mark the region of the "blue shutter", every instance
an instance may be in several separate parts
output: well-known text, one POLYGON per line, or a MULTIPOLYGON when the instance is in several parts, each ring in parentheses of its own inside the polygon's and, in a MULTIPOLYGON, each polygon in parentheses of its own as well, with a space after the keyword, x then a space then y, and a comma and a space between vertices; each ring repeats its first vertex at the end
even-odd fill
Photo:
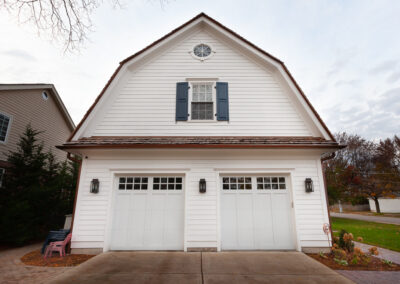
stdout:
POLYGON ((220 121, 229 121, 229 110, 228 89, 228 83, 222 82, 217 82, 216 85, 216 91, 217 111, 217 120, 220 121))
POLYGON ((177 83, 176 92, 176 121, 187 121, 188 117, 188 91, 189 85, 188 87, 188 82, 179 82, 177 83))

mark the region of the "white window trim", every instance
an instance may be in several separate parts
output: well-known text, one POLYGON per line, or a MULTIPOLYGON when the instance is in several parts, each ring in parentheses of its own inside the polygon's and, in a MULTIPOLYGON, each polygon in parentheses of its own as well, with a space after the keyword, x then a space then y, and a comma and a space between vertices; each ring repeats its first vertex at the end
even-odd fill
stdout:
POLYGON ((3 141, 0 140, 0 144, 5 144, 7 143, 9 134, 13 120, 13 116, 10 115, 4 112, 1 112, 0 110, 0 114, 1 114, 8 117, 9 118, 9 122, 6 133, 5 138, 5 140, 3 141))
POLYGON ((217 112, 216 105, 216 81, 190 81, 189 84, 190 88, 189 89, 188 108, 189 118, 187 122, 196 123, 210 123, 218 122, 216 118, 216 110, 217 112), (193 96, 193 84, 211 84, 212 91, 213 109, 213 119, 211 120, 192 120, 192 110, 191 108, 193 96))

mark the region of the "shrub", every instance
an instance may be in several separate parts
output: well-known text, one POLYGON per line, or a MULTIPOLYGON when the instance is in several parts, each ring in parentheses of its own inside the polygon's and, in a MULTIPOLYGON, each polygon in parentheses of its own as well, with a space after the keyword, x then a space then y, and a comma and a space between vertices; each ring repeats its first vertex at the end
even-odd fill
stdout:
POLYGON ((61 163, 56 162, 54 155, 50 152, 44 152, 43 147, 43 143, 36 138, 40 132, 33 129, 28 125, 25 130, 24 134, 20 137, 16 151, 10 151, 7 158, 12 167, 7 170, 3 186, 0 191, 0 242, 4 243, 20 245, 24 244, 32 240, 36 240, 44 238, 50 229, 59 229, 63 224, 65 215, 72 212, 76 179, 77 175, 77 165, 66 161, 61 163))
POLYGON ((340 265, 344 266, 348 266, 348 264, 347 260, 345 260, 334 258, 334 261, 340 265))
POLYGON ((353 252, 354 248, 353 235, 344 230, 341 230, 339 234, 339 239, 338 244, 339 248, 340 248, 347 251, 348 252, 353 252))
POLYGON ((359 257, 365 256, 364 255, 364 254, 360 248, 356 247, 354 249, 354 254, 359 257))
POLYGON ((379 253, 377 247, 371 247, 370 249, 369 247, 369 251, 371 255, 379 255, 379 253))
POLYGON ((387 265, 392 267, 393 266, 393 262, 389 260, 384 259, 380 260, 383 261, 381 262, 387 265))
POLYGON ((326 260, 327 256, 323 253, 325 252, 320 251, 319 254, 319 255, 321 258, 325 258, 326 260))
POLYGON ((352 260, 351 263, 351 264, 356 265, 359 263, 360 259, 358 256, 354 255, 352 260))
POLYGON ((345 259, 347 258, 347 254, 345 250, 341 249, 335 249, 331 252, 333 252, 335 258, 340 259, 345 259))

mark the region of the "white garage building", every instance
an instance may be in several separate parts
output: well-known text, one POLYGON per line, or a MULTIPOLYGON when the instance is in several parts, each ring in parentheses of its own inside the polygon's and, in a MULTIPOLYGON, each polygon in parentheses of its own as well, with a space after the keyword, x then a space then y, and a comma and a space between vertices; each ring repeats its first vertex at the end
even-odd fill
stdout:
POLYGON ((321 162, 322 157, 340 148, 283 63, 206 15, 201 14, 122 62, 68 141, 59 148, 82 157, 80 177, 74 213, 72 247, 74 252, 98 252, 112 250, 303 250, 328 247, 327 237, 321 228, 329 221, 321 162), (306 193, 306 184, 311 191, 306 193))

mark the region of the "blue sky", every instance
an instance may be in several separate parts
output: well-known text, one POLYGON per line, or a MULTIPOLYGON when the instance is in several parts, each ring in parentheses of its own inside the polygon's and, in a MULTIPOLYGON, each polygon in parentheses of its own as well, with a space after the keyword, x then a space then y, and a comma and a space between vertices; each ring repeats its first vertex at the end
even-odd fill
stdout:
POLYGON ((122 0, 123 9, 114 9, 107 1, 93 13, 93 30, 80 52, 64 54, 62 46, 43 34, 39 36, 31 26, 21 25, 5 11, 0 11, 0 83, 51 83, 55 85, 75 122, 78 123, 117 67, 120 61, 146 46, 201 12, 206 13, 284 62, 332 132, 345 131, 373 139, 385 138, 400 134, 400 1, 325 1, 321 0, 287 1, 194 1, 182 0, 168 1, 161 7, 158 0, 122 0))

